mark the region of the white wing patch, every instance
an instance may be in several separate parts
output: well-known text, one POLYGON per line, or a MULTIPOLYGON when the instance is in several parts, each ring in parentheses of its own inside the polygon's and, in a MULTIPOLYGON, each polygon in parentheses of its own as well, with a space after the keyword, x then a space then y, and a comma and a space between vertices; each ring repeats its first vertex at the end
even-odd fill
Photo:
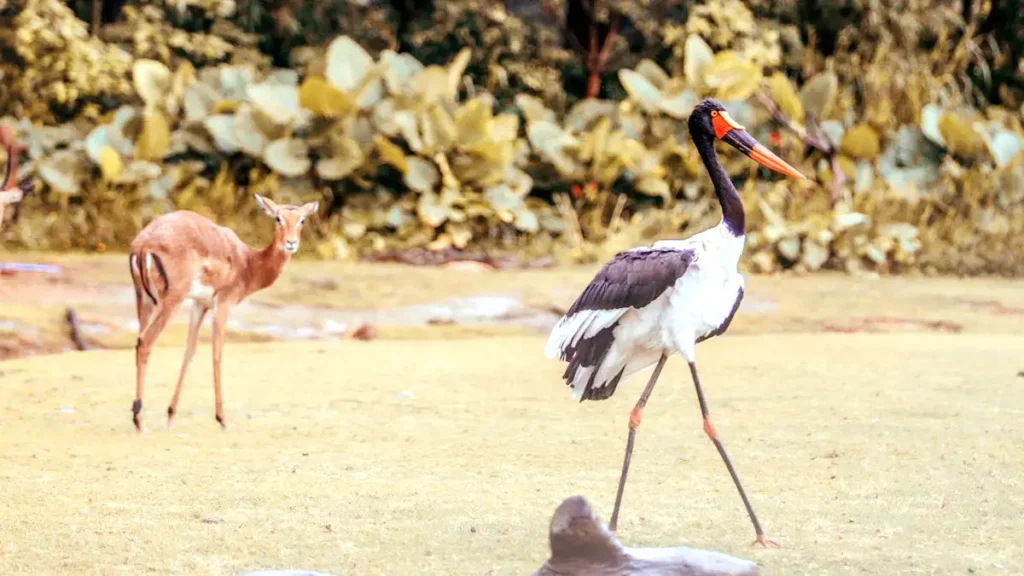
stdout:
POLYGON ((625 308, 607 310, 582 310, 569 316, 562 317, 552 330, 545 347, 545 355, 549 358, 558 358, 567 347, 576 345, 583 338, 589 338, 613 324, 629 309, 625 308))

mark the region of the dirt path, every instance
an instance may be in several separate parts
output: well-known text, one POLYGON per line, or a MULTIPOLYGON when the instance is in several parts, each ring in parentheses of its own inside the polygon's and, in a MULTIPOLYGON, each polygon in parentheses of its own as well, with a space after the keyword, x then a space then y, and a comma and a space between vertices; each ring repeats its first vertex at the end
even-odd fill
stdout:
MULTIPOLYGON (((361 325, 374 325, 380 338, 448 338, 546 333, 594 274, 597 266, 570 269, 484 272, 381 264, 365 265, 295 261, 274 286, 253 296, 232 313, 229 338, 234 342, 283 340, 340 339, 361 325)), ((844 275, 818 275, 811 277, 747 277, 747 293, 740 312, 730 329, 732 334, 843 332, 906 332, 1020 333, 1024 328, 1024 284, 1003 280, 971 279, 850 278, 844 275)), ((75 310, 85 342, 92 348, 126 348, 134 345, 137 335, 133 293, 124 255, 7 257, 0 258, 0 359, 73 349, 64 315, 69 307, 75 310), (57 273, 33 272, 2 273, 3 266, 27 261, 55 266, 57 273)), ((187 330, 188 311, 183 308, 158 344, 181 347, 187 330)))

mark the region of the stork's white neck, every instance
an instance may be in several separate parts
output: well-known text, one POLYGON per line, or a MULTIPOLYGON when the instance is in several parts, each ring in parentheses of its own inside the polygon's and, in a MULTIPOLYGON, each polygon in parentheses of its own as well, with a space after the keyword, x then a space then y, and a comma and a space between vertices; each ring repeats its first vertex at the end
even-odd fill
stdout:
POLYGON ((718 232, 719 242, 718 246, 719 254, 724 262, 729 262, 732 268, 736 266, 745 248, 745 234, 736 235, 723 219, 714 229, 718 232))
POLYGON ((745 234, 735 235, 723 219, 715 226, 683 240, 664 240, 656 241, 651 247, 656 248, 664 248, 684 250, 694 250, 697 255, 714 259, 724 266, 731 269, 735 268, 745 248, 745 234))

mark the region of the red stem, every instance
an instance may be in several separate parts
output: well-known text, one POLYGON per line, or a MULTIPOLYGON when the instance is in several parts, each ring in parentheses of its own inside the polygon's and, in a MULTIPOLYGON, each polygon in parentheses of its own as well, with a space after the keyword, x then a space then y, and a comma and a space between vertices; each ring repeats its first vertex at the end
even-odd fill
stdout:
POLYGON ((601 79, 600 72, 596 71, 591 71, 589 75, 587 85, 585 97, 589 99, 598 97, 601 89, 601 79))
POLYGON ((100 28, 103 0, 93 0, 92 3, 91 26, 91 34, 94 36, 98 35, 99 29, 100 28))
POLYGON ((598 98, 601 88, 601 75, 606 68, 611 49, 613 39, 616 33, 618 25, 618 12, 612 14, 609 30, 604 42, 599 46, 598 34, 596 21, 591 22, 589 52, 587 60, 587 66, 589 73, 586 94, 586 98, 598 98))

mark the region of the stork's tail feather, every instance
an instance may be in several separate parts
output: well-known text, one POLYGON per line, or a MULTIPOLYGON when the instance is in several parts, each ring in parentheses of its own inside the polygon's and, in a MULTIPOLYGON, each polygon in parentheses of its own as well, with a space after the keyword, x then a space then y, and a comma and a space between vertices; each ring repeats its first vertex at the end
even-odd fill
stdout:
POLYGON ((615 325, 627 309, 612 309, 608 310, 583 310, 563 316, 552 330, 545 347, 545 355, 549 358, 559 358, 563 360, 569 360, 569 351, 583 340, 595 337, 598 332, 615 325))
POLYGON ((580 401, 587 400, 604 400, 610 398, 614 393, 624 373, 625 367, 619 369, 615 376, 600 386, 593 386, 593 382, 588 387, 581 396, 580 401))
POLYGON ((622 375, 623 368, 620 356, 614 349, 615 340, 614 333, 617 323, 613 323, 590 336, 576 339, 562 350, 562 357, 569 362, 562 377, 570 387, 572 397, 578 401, 606 399, 612 395, 622 375))

